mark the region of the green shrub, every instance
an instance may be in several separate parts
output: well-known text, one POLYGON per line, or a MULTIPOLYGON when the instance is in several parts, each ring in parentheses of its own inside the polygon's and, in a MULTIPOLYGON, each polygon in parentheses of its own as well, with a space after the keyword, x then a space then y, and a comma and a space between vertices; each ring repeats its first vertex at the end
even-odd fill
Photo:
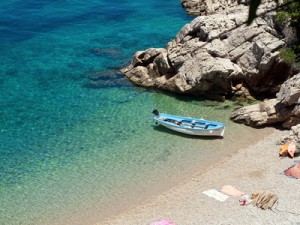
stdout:
POLYGON ((286 7, 278 12, 276 17, 278 20, 278 22, 282 22, 280 21, 286 22, 286 19, 290 19, 292 25, 299 28, 300 18, 300 1, 298 0, 287 0, 283 1, 286 3, 289 2, 293 2, 286 7))
POLYGON ((286 24, 288 22, 289 18, 289 16, 286 12, 282 11, 280 12, 278 12, 276 16, 276 21, 282 25, 286 24))
POLYGON ((293 50, 292 48, 282 48, 280 51, 280 56, 285 62, 289 64, 293 64, 295 61, 297 57, 297 56, 293 50))

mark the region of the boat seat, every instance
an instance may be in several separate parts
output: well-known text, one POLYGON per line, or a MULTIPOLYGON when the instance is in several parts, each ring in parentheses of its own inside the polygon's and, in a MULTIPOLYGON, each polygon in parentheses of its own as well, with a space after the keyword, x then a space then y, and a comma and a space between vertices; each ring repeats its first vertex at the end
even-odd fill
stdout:
POLYGON ((191 121, 191 125, 192 129, 196 124, 196 121, 194 120, 191 121))
POLYGON ((176 126, 177 125, 181 125, 182 123, 182 121, 175 121, 176 126))
POLYGON ((208 129, 209 125, 210 124, 205 124, 205 125, 204 129, 208 129))

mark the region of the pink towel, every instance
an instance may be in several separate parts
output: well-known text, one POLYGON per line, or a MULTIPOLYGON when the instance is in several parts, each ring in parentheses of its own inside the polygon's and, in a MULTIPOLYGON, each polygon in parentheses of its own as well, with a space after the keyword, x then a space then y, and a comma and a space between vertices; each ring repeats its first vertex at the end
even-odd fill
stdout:
POLYGON ((151 225, 177 225, 175 223, 169 220, 165 219, 161 219, 160 221, 157 221, 150 224, 151 225))

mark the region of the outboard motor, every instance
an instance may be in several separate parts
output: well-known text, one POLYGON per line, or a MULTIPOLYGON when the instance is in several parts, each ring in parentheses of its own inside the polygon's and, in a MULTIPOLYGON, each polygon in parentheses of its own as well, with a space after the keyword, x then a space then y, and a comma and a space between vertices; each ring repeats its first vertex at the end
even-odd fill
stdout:
POLYGON ((159 116, 159 111, 156 109, 155 108, 152 112, 154 115, 159 116))

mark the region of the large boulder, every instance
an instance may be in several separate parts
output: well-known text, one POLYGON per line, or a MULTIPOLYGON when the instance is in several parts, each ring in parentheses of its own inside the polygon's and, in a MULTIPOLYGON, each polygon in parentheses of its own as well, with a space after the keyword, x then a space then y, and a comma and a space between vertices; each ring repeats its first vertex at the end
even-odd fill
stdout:
POLYGON ((281 87, 280 91, 276 94, 278 100, 288 109, 292 110, 290 118, 283 124, 286 127, 290 127, 300 123, 300 73, 285 81, 281 86, 281 87))
POLYGON ((271 100, 266 100, 258 104, 247 106, 234 111, 231 116, 231 119, 236 122, 243 123, 250 126, 256 127, 265 126, 271 124, 282 122, 286 121, 290 116, 291 115, 291 111, 286 109, 277 99, 269 99, 271 100))
POLYGON ((300 91, 300 73, 285 81, 281 86, 281 87, 280 91, 276 94, 278 100, 282 101, 281 102, 287 106, 299 105, 300 91))
POLYGON ((266 100, 259 104, 252 105, 240 108, 232 113, 231 118, 233 121, 243 123, 247 125, 256 127, 269 125, 272 124, 281 123, 284 128, 290 128, 300 123, 300 72, 286 81, 282 84, 280 90, 277 94, 277 99, 266 100))
MULTIPOLYGON (((157 49, 153 48, 137 52, 134 57, 131 64, 120 71, 135 84, 148 87, 156 87, 173 92, 193 94, 194 95, 204 95, 207 97, 218 96, 222 97, 227 96, 249 97, 251 93, 260 94, 271 94, 275 95, 279 90, 280 86, 290 75, 290 67, 281 61, 278 50, 286 44, 274 28, 273 23, 274 13, 263 14, 264 16, 256 19, 249 27, 245 25, 248 15, 248 7, 244 7, 240 6, 238 11, 228 15, 222 14, 216 14, 208 16, 200 16, 196 18, 190 23, 185 25, 176 36, 173 41, 169 42, 165 49, 157 49)), ((270 5, 263 5, 264 10, 270 8, 270 5)))

